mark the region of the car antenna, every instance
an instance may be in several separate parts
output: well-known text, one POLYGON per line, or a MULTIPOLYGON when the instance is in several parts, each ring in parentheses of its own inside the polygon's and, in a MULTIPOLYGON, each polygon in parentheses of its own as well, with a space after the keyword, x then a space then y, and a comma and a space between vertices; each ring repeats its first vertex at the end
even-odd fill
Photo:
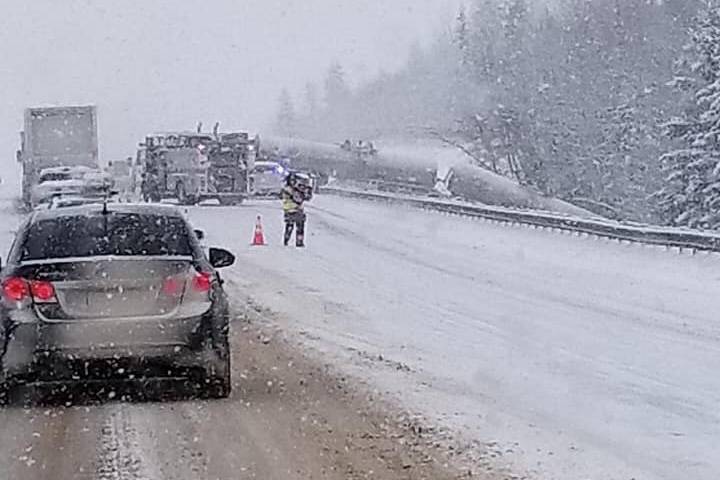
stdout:
POLYGON ((104 215, 108 215, 109 211, 108 210, 108 202, 110 193, 109 185, 105 182, 104 181, 103 188, 103 205, 102 214, 104 215))

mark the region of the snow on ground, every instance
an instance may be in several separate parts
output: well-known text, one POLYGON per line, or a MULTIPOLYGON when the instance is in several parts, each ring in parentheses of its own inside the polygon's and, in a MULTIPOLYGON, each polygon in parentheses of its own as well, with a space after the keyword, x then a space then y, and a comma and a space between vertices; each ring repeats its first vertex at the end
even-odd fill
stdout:
POLYGON ((17 214, 16 210, 15 199, 5 197, 0 189, 0 257, 4 265, 6 260, 18 226, 23 218, 17 214))
MULTIPOLYGON (((715 479, 720 468, 720 376, 720 325, 715 318, 719 309, 720 255, 680 255, 659 249, 493 224, 397 206, 320 196, 309 210, 309 246, 305 251, 280 246, 281 216, 277 202, 256 202, 235 208, 201 207, 189 210, 194 223, 208 232, 208 243, 228 247, 238 254, 238 264, 224 274, 238 299, 248 295, 281 315, 285 327, 307 345, 383 392, 483 445, 492 444, 492 461, 536 474, 541 479, 715 479), (249 247, 255 216, 262 213, 270 247, 249 247)), ((20 218, 13 212, 10 199, 0 200, 0 247, 4 258, 20 218)))
POLYGON ((544 479, 715 479, 720 468, 720 376, 720 325, 715 316, 720 309, 720 257, 713 255, 680 255, 654 248, 498 225, 402 207, 320 196, 309 210, 309 247, 303 251, 280 246, 281 216, 277 202, 258 202, 231 209, 202 207, 189 211, 194 223, 208 232, 208 243, 229 247, 239 255, 237 265, 224 274, 239 291, 282 315, 285 326, 310 346, 409 406, 478 442, 492 445, 496 462, 544 479), (270 247, 249 247, 255 216, 263 214, 270 247), (368 361, 382 355, 383 362, 368 361))

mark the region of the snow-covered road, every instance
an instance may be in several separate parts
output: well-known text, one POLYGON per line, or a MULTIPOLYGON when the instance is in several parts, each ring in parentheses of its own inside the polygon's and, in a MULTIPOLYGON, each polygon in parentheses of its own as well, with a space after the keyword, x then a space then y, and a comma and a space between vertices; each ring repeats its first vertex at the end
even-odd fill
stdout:
MULTIPOLYGON (((230 293, 240 302, 247 297, 275 312, 268 318, 325 361, 442 427, 448 427, 476 444, 477 464, 495 468, 508 465, 518 474, 529 472, 539 479, 674 479, 715 480, 720 467, 720 324, 715 317, 720 308, 720 255, 681 255, 659 249, 493 224, 402 207, 320 196, 309 210, 309 246, 304 251, 280 246, 281 218, 277 202, 252 202, 236 208, 198 207, 188 211, 195 224, 209 233, 207 243, 227 247, 238 253, 238 264, 225 272, 230 293), (249 246, 256 214, 262 213, 270 247, 249 246)), ((70 471, 78 465, 96 468, 80 437, 45 467, 40 449, 24 454, 30 441, 48 442, 48 453, 64 443, 63 435, 47 437, 38 419, 63 415, 71 420, 62 430, 79 436, 88 421, 89 441, 118 426, 116 412, 128 412, 131 426, 143 425, 140 413, 162 426, 166 408, 161 405, 121 407, 109 405, 80 418, 86 410, 11 410, 0 413, 6 439, 0 448, 8 462, 2 470, 22 478, 45 478, 41 472, 70 471), (27 473, 42 464, 37 477, 27 473)), ((240 414, 242 390, 232 402, 217 403, 218 416, 212 424, 224 435, 255 419, 240 414), (232 420, 223 431, 221 418, 232 420)), ((147 450, 154 455, 167 455, 166 462, 144 454, 144 464, 170 469, 184 453, 166 441, 147 450)), ((18 219, 9 201, 0 201, 0 242, 7 251, 18 219)), ((238 371, 250 370, 259 357, 247 358, 241 338, 233 357, 238 371)), ((237 464, 220 459, 205 469, 227 471, 237 464)), ((195 433, 207 451, 216 451, 218 442, 195 433)), ((191 430, 209 421, 179 420, 178 425, 191 430)), ((282 437, 281 421, 275 433, 264 440, 271 446, 282 437)), ((272 353, 267 355, 267 372, 274 372, 272 353)), ((138 430, 144 442, 154 434, 138 430)), ((278 411, 293 412, 281 401, 278 411)), ((263 428, 254 431, 260 442, 263 428)))
POLYGON ((401 402, 489 447, 491 462, 512 465, 517 472, 533 472, 543 479, 716 479, 720 464, 720 326, 716 312, 720 311, 720 257, 713 255, 680 255, 654 248, 497 225, 406 208, 320 196, 309 211, 309 247, 304 250, 280 247, 281 219, 276 202, 257 202, 234 208, 198 207, 189 212, 195 224, 208 232, 208 243, 229 247, 239 255, 238 264, 226 274, 238 292, 277 312, 284 326, 317 351, 401 402), (271 245, 264 248, 249 247, 254 219, 262 213, 271 245))
MULTIPOLYGON (((259 325, 243 323, 238 314, 231 330, 233 393, 228 400, 207 401, 186 396, 173 384, 108 384, 91 387, 45 389, 45 393, 55 393, 43 403, 0 407, 0 480, 268 480, 353 479, 398 480, 430 479, 445 480, 459 478, 457 472, 447 467, 432 443, 413 431, 399 415, 380 411, 360 393, 348 387, 348 380, 325 372, 325 368, 269 329, 259 325), (137 401, 117 401, 127 397, 137 401)), ((195 215, 208 220, 217 236, 239 231, 234 221, 247 213, 245 209, 196 209, 195 215)), ((0 198, 0 246, 4 257, 20 218, 13 210, 12 201, 0 198)), ((236 299, 244 293, 236 291, 236 299)))

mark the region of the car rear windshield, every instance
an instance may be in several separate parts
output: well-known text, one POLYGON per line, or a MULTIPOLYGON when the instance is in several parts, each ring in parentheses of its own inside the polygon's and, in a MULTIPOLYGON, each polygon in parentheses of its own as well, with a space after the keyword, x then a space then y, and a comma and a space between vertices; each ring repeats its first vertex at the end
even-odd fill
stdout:
POLYGON ((42 175, 40 179, 40 183, 52 181, 63 181, 71 179, 71 175, 67 173, 48 173, 43 175, 42 175))
POLYGON ((115 255, 120 256, 189 256, 193 253, 185 220, 178 217, 158 215, 130 213, 98 213, 90 215, 66 216, 38 221, 30 226, 24 240, 21 256, 22 261, 61 258, 115 255))
POLYGON ((257 165, 254 170, 258 173, 273 173, 279 170, 279 167, 276 165, 257 165))

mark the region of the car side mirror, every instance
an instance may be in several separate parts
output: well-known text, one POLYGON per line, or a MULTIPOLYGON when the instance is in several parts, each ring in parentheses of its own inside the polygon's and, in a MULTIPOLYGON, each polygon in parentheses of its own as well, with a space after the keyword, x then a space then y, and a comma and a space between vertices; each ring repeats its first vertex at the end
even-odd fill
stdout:
POLYGON ((230 252, 224 249, 218 248, 209 248, 209 260, 211 265, 215 268, 222 268, 230 266, 234 264, 235 260, 235 256, 230 252))
POLYGON ((195 229, 194 232, 198 240, 201 241, 205 238, 205 234, 203 230, 195 229))

